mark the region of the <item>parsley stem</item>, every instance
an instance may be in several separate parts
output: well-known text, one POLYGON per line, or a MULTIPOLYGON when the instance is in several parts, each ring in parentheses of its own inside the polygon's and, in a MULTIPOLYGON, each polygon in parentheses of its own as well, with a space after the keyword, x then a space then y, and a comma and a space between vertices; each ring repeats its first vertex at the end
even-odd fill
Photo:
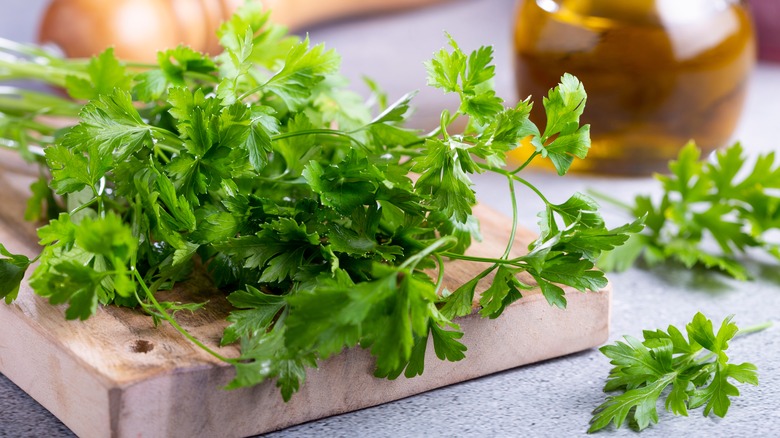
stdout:
POLYGON ((284 133, 275 135, 271 137, 271 141, 275 141, 299 136, 321 134, 338 136, 347 138, 356 145, 364 149, 364 145, 348 133, 342 131, 329 129, 307 129, 309 130, 304 130, 284 133))
POLYGON ((157 64, 131 61, 127 61, 123 63, 125 64, 124 65, 129 68, 146 69, 155 69, 161 67, 157 64))
MULTIPOLYGON (((738 329, 733 338, 732 339, 756 333, 762 331, 771 327, 774 325, 772 321, 767 321, 767 322, 742 329, 738 329)), ((710 352, 703 356, 695 357, 691 357, 695 362, 700 364, 705 363, 718 356, 716 353, 710 352)))
MULTIPOLYGON (((132 270, 146 296, 163 319, 170 323, 173 328, 180 332, 183 336, 202 349, 216 358, 227 363, 234 363, 236 362, 221 355, 204 344, 179 325, 177 321, 159 304, 152 293, 146 285, 144 280, 138 271, 139 270, 133 268, 132 270)), ((141 303, 142 307, 146 307, 140 299, 137 300, 141 303)), ((139 298, 137 294, 136 292, 136 298, 139 298)))
MULTIPOLYGON (((22 146, 18 142, 5 138, 0 138, 0 148, 14 151, 19 152, 23 150, 22 146)), ((27 146, 27 151, 38 157, 45 157, 45 153, 43 148, 36 146, 27 146)))
POLYGON ((477 281, 480 281, 497 268, 498 264, 494 264, 494 265, 484 270, 479 274, 475 277, 477 281))
POLYGON ((516 174, 520 172, 526 168, 539 154, 539 152, 535 151, 524 163, 510 173, 515 174, 516 174))
POLYGON ((80 205, 69 212, 69 215, 72 216, 83 210, 87 208, 93 204, 98 201, 99 196, 95 196, 84 204, 80 205))
POLYGON ((50 53, 36 45, 20 43, 15 41, 4 38, 0 38, 0 51, 12 54, 15 56, 22 55, 48 59, 55 59, 50 53))
POLYGON ((441 134, 442 130, 441 131, 441 126, 437 126, 436 128, 431 131, 423 137, 423 141, 427 139, 433 138, 441 134))
POLYGON ((470 256, 463 254, 459 254, 445 251, 441 253, 441 255, 450 259, 467 261, 483 263, 506 264, 516 264, 517 260, 508 260, 504 258, 499 259, 493 258, 482 257, 470 256))
POLYGON ((437 240, 406 260, 406 261, 398 267, 402 269, 409 267, 411 265, 410 269, 414 270, 417 264, 443 246, 454 243, 457 243, 457 239, 453 236, 444 236, 437 240))
POLYGON ((450 115, 449 111, 445 109, 441 114, 440 119, 440 123, 439 130, 444 139, 445 140, 449 140, 449 134, 446 128, 451 124, 455 117, 457 117, 459 113, 456 112, 456 114, 452 116, 450 115))
POLYGON ((614 205, 628 211, 632 211, 633 207, 626 203, 616 198, 593 189, 588 189, 587 192, 593 197, 614 205))
POLYGON ((526 268, 524 262, 525 256, 516 257, 511 259, 502 258, 500 259, 493 258, 470 256, 464 254, 460 254, 448 252, 442 252, 441 255, 450 259, 468 261, 482 263, 493 263, 497 265, 508 265, 520 268, 526 268))
POLYGON ((514 244, 515 240, 518 222, 518 212, 517 199, 516 195, 514 182, 511 177, 507 176, 509 186, 511 203, 512 207, 512 226, 509 239, 507 243, 507 246, 503 255, 501 258, 506 259, 509 255, 514 244))
POLYGON ((444 267, 444 260, 440 254, 434 254, 438 265, 438 272, 437 281, 435 289, 436 296, 440 296, 440 291, 443 285, 445 268, 444 267))
POLYGON ((154 150, 154 154, 162 161, 166 164, 167 164, 171 161, 169 157, 163 153, 162 149, 159 145, 155 145, 154 150))
POLYGON ((390 153, 396 153, 401 156, 412 157, 420 157, 425 155, 425 153, 419 152, 414 150, 407 149, 411 144, 386 150, 390 153))
MULTIPOLYGON (((11 86, 0 86, 0 111, 5 117, 9 114, 13 114, 18 116, 20 112, 30 116, 44 115, 55 116, 62 116, 72 118, 77 118, 81 107, 76 103, 54 95, 27 90, 11 86)), ((4 77, 1 79, 12 79, 4 77)))
POLYGON ((428 139, 434 138, 441 134, 442 130, 441 126, 437 126, 434 130, 431 131, 427 134, 423 136, 419 139, 413 142, 403 145, 402 148, 404 149, 424 144, 428 139))
POLYGON ((514 179, 524 185, 530 189, 547 205, 552 205, 547 199, 536 187, 526 180, 522 178, 514 176, 513 177, 514 179))
POLYGON ((2 80, 24 79, 28 80, 33 79, 49 84, 61 87, 66 87, 66 77, 71 76, 81 77, 87 79, 88 77, 81 72, 55 67, 49 65, 31 62, 23 59, 17 59, 13 61, 0 60, 0 67, 2 67, 2 80))
POLYGON ((177 153, 181 152, 181 148, 183 141, 177 136, 173 133, 166 129, 154 126, 150 126, 153 133, 157 133, 161 136, 160 141, 156 142, 155 146, 165 151, 173 153, 177 153))
POLYGON ((9 121, 12 121, 15 126, 24 128, 32 130, 44 136, 52 136, 56 133, 57 129, 49 125, 44 124, 26 117, 16 117, 5 115, 3 115, 3 118, 9 121))
POLYGON ((215 77, 209 74, 190 71, 188 71, 184 72, 185 75, 194 78, 192 79, 196 79, 215 84, 219 82, 219 80, 215 77))
POLYGON ((735 334, 735 338, 741 336, 747 335, 759 332, 767 329, 773 326, 775 324, 771 321, 767 321, 767 322, 742 329, 739 329, 737 333, 735 334))
POLYGON ((266 82, 255 87, 245 92, 239 96, 238 95, 237 101, 242 101, 253 94, 257 92, 262 90, 272 79, 273 81, 273 77, 266 81, 266 82))
POLYGON ((524 185, 530 189, 547 205, 552 205, 542 193, 532 184, 528 181, 516 175, 512 172, 502 169, 498 168, 482 163, 478 163, 478 166, 483 169, 506 176, 524 185))

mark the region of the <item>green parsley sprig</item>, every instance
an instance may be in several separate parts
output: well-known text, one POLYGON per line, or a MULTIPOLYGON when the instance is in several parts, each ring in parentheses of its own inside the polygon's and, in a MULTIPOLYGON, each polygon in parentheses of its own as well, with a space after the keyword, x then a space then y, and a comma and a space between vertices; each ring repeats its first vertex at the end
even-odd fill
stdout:
POLYGON ((592 433, 613 424, 617 429, 627 422, 640 431, 658 422, 657 401, 665 394, 664 408, 676 415, 688 416, 688 410, 704 406, 703 415, 708 416, 711 412, 722 418, 726 415, 731 403, 730 397, 739 396, 739 390, 729 380, 758 386, 757 367, 750 363, 732 364, 726 354, 729 342, 736 336, 766 329, 770 323, 740 331, 730 316, 725 319, 716 333, 712 322, 701 313, 697 313, 690 324, 686 324, 687 339, 679 329, 670 325, 667 330, 643 331, 644 341, 625 335, 625 341, 602 347, 600 351, 609 358, 614 366, 604 389, 605 392, 623 391, 620 395, 609 396, 603 404, 596 408, 588 432, 592 433))
POLYGON ((440 360, 460 361, 466 349, 456 317, 470 314, 478 283, 494 271, 496 279, 480 298, 482 316, 494 318, 532 286, 521 281, 516 274, 530 272, 550 304, 566 307, 562 284, 585 292, 605 287, 607 280, 593 265, 598 255, 619 245, 642 226, 636 223, 609 231, 592 199, 578 193, 562 204, 554 204, 519 174, 526 165, 507 170, 504 156, 530 135, 536 154, 550 158, 560 174, 565 174, 574 158, 584 158, 590 145, 588 126, 578 125, 587 97, 580 81, 568 74, 543 102, 549 121, 543 131, 529 121, 530 101, 507 108, 492 88, 492 48, 486 46, 467 54, 450 38, 450 47, 437 52, 427 67, 429 84, 461 98, 456 112, 442 111, 440 127, 427 135, 404 127, 413 93, 388 106, 373 108, 344 86, 336 52, 286 35, 257 4, 248 4, 218 31, 225 52, 213 59, 184 46, 160 52, 157 65, 122 63, 110 49, 88 61, 63 60, 31 47, 0 41, 0 49, 16 59, 0 65, 0 78, 29 77, 65 88, 72 98, 89 100, 83 107, 58 95, 7 88, 0 90, 1 145, 42 166, 43 177, 33 185, 27 218, 49 220, 38 232, 43 251, 33 260, 1 251, 0 292, 8 301, 14 299, 24 272, 37 260, 29 284, 53 304, 68 303, 67 319, 88 319, 100 305, 139 306, 157 321, 165 320, 204 350, 236 367, 232 389, 275 378, 285 400, 300 388, 308 367, 349 347, 367 348, 376 359, 376 376, 420 375, 429 337, 440 360), (221 344, 241 343, 241 357, 228 359, 193 337, 173 318, 177 310, 196 310, 198 305, 158 302, 156 292, 184 280, 196 265, 202 265, 233 306, 221 344), (514 212, 512 232, 504 252, 495 258, 471 257, 463 253, 479 233, 471 175, 484 172, 500 173, 509 185, 514 212), (510 257, 518 218, 515 185, 520 183, 539 195, 546 205, 540 220, 541 232, 523 257, 510 257), (447 259, 462 259, 485 265, 484 272, 451 293, 441 286, 447 259), (454 133, 451 127, 457 118, 467 118, 466 130, 454 133), (78 124, 56 129, 77 115, 78 124))
POLYGON ((780 196, 776 193, 780 186, 780 166, 773 151, 759 156, 751 168, 740 144, 717 151, 713 160, 702 163, 700 150, 692 143, 682 149, 677 160, 670 163, 670 175, 657 175, 664 192, 659 202, 654 202, 648 195, 637 196, 632 206, 601 195, 597 196, 622 207, 637 217, 644 217, 646 226, 643 233, 632 236, 625 245, 602 258, 598 265, 605 270, 625 270, 641 258, 651 266, 670 259, 679 262, 690 268, 697 265, 720 271, 739 280, 746 280, 749 276, 748 270, 734 257, 744 254, 749 248, 761 249, 780 261, 780 242, 773 241, 771 235, 780 228, 780 196), (718 244, 714 250, 709 250, 704 246, 708 239, 718 244))

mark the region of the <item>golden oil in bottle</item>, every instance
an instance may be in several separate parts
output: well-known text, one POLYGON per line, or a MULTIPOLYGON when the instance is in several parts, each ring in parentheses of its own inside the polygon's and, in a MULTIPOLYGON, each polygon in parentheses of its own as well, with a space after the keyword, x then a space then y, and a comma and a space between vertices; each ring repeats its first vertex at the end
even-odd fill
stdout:
MULTIPOLYGON (((743 106, 748 79, 755 62, 755 41, 749 12, 742 2, 733 0, 525 0, 518 7, 515 34, 516 77, 518 96, 522 99, 530 95, 537 103, 531 118, 538 124, 544 124, 545 118, 541 98, 558 83, 564 71, 576 75, 583 83, 588 94, 588 100, 582 122, 591 124, 592 146, 587 159, 574 161, 573 170, 603 173, 640 175, 665 170, 669 159, 674 158, 681 147, 692 138, 706 153, 725 145, 732 135, 743 106)), ((529 148, 520 148, 514 159, 520 163, 530 155, 529 148)))

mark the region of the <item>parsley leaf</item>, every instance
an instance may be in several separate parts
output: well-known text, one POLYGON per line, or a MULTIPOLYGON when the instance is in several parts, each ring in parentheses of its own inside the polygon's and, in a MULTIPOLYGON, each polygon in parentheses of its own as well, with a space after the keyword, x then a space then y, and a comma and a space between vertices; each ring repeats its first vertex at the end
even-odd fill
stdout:
POLYGON ((5 257, 0 259, 0 298, 5 299, 6 303, 12 302, 18 295, 21 283, 24 277, 25 273, 31 262, 26 256, 12 254, 0 243, 0 255, 5 257))
MULTIPOLYGON (((375 375, 392 379, 422 374, 429 342, 439 360, 463 360, 466 350, 456 317, 475 314, 494 319, 536 285, 552 305, 565 307, 564 286, 584 292, 601 289, 607 281, 592 265, 602 253, 621 245, 642 221, 608 230, 593 199, 578 194, 561 204, 553 204, 521 174, 524 166, 506 170, 506 154, 530 140, 538 155, 549 156, 563 174, 574 157, 584 157, 590 145, 587 126, 578 126, 586 96, 578 79, 567 75, 544 103, 551 120, 544 132, 529 120, 530 100, 507 107, 494 90, 493 49, 487 45, 467 53, 452 39, 427 65, 428 83, 460 99, 456 112, 442 111, 438 128, 427 134, 406 127, 415 93, 407 93, 391 104, 375 84, 371 84, 379 107, 348 88, 348 81, 338 74, 339 56, 332 50, 285 34, 258 2, 248 2, 219 29, 223 53, 213 58, 183 46, 160 51, 155 66, 133 64, 132 73, 108 50, 85 65, 27 47, 18 60, 31 77, 58 86, 67 85, 72 96, 90 100, 84 106, 44 93, 12 89, 13 111, 0 108, 0 144, 41 165, 41 175, 28 206, 29 219, 52 218, 38 232, 42 249, 29 282, 35 292, 55 304, 67 304, 66 319, 87 319, 102 305, 138 306, 156 322, 167 321, 193 343, 237 370, 230 390, 275 379, 285 401, 302 387, 308 368, 346 348, 366 348, 376 360, 375 375), (503 253, 490 258, 467 255, 471 242, 481 239, 472 176, 488 171, 506 179, 510 188, 514 225, 519 221, 515 184, 529 186, 545 204, 539 223, 542 232, 523 257, 512 257, 516 226, 503 253), (232 305, 221 344, 240 344, 239 358, 226 358, 185 331, 175 319, 180 310, 198 311, 204 304, 157 301, 157 293, 185 280, 202 268, 232 305), (441 290, 449 259, 485 264, 485 269, 450 293, 441 290), (37 117, 43 113, 60 120, 37 117)), ((12 301, 31 260, 0 249, 0 296, 12 301)), ((722 211, 701 212, 701 222, 712 223, 722 211)), ((21 69, 3 60, 9 76, 21 69)), ((746 245, 745 241, 728 240, 723 244, 746 245)))
POLYGON ((626 207, 633 215, 646 218, 646 232, 632 239, 631 243, 600 262, 602 268, 608 270, 625 270, 641 257, 651 266, 666 260, 679 262, 689 268, 698 265, 721 272, 740 280, 747 280, 750 275, 747 270, 735 257, 745 254, 749 248, 759 248, 780 260, 779 244, 771 239, 772 232, 780 228, 780 199, 773 189, 780 187, 780 165, 776 161, 774 152, 758 156, 751 168, 740 144, 718 151, 710 162, 700 162, 701 152, 692 142, 681 150, 677 159, 669 164, 670 174, 657 176, 665 192, 657 203, 646 196, 637 196, 633 205, 626 207), (708 240, 715 241, 719 250, 711 250, 704 245, 708 240))
POLYGON ((180 46, 176 48, 158 52, 158 59, 159 69, 154 69, 141 73, 135 77, 136 85, 132 88, 140 100, 147 102, 161 98, 170 87, 181 87, 186 86, 185 78, 188 73, 196 73, 200 79, 208 76, 216 71, 216 65, 209 57, 186 46, 180 46))
POLYGON ((587 155, 590 145, 589 125, 579 126, 579 120, 584 110, 587 95, 581 82, 572 75, 566 74, 561 78, 561 85, 550 91, 549 96, 545 98, 543 102, 547 118, 547 124, 539 142, 534 144, 543 157, 549 157, 556 169, 559 175, 564 175, 569 170, 574 158, 584 159, 587 155))
POLYGON ((145 123, 133 104, 131 96, 127 91, 117 89, 109 94, 101 95, 86 105, 79 115, 80 123, 66 133, 60 146, 75 151, 83 151, 94 145, 100 156, 107 157, 113 156, 117 161, 123 161, 130 155, 145 147, 152 147, 154 137, 152 127, 145 123))
POLYGON ((327 74, 334 73, 339 65, 340 59, 334 50, 326 50, 322 43, 311 48, 308 38, 291 48, 286 57, 282 69, 275 74, 263 85, 261 89, 274 93, 285 102, 290 109, 296 110, 308 99, 310 94, 309 90, 323 80, 327 74))
POLYGON ((92 57, 86 69, 89 79, 75 75, 67 75, 65 83, 66 88, 71 97, 78 99, 95 99, 102 95, 106 95, 113 94, 115 89, 125 90, 129 90, 132 76, 126 71, 126 67, 116 58, 113 48, 109 48, 97 56, 92 57))
POLYGON ((610 359, 613 366, 604 392, 624 391, 619 395, 609 396, 606 402, 595 409, 589 432, 594 432, 606 427, 611 423, 618 429, 627 421, 640 430, 658 422, 657 402, 667 388, 672 387, 666 394, 665 408, 676 415, 688 416, 688 410, 704 406, 704 415, 714 414, 724 418, 730 406, 730 397, 739 396, 739 391, 729 380, 758 385, 757 368, 751 363, 733 364, 725 353, 729 342, 739 332, 731 317, 725 319, 716 333, 713 328, 713 323, 702 314, 698 312, 686 327, 688 339, 673 325, 666 330, 645 331, 643 342, 627 335, 624 340, 601 348, 601 352, 610 359))
POLYGON ((56 145, 46 149, 45 154, 46 160, 52 174, 52 180, 51 187, 59 194, 77 192, 86 187, 96 188, 99 182, 110 168, 110 156, 101 155, 96 146, 90 146, 89 156, 73 151, 62 145, 56 145))
POLYGON ((491 64, 493 57, 493 48, 485 45, 467 56, 448 33, 449 42, 453 52, 443 49, 436 53, 431 61, 426 64, 428 72, 428 84, 448 92, 459 93, 461 100, 460 111, 473 117, 480 124, 488 121, 499 112, 503 110, 503 100, 495 95, 491 82, 495 74, 495 67, 491 64))
POLYGON ((426 141, 427 153, 425 158, 419 161, 415 170, 423 171, 416 183, 416 188, 430 197, 432 207, 442 212, 445 216, 454 218, 458 223, 465 223, 472 212, 472 207, 476 202, 475 192, 472 188, 472 183, 467 174, 477 172, 477 167, 469 153, 467 144, 452 140, 447 142, 436 139, 426 141))
POLYGON ((283 297, 266 294, 251 286, 247 286, 247 291, 237 291, 228 296, 228 300, 235 308, 244 310, 234 310, 226 320, 232 324, 225 329, 221 344, 225 345, 233 343, 243 337, 251 337, 258 336, 265 332, 272 323, 274 319, 285 306, 283 297))
POLYGON ((40 263, 30 278, 30 284, 38 295, 49 298, 51 305, 66 303, 70 304, 65 314, 67 319, 86 319, 96 312, 98 302, 107 303, 113 301, 115 294, 126 297, 130 296, 135 290, 128 265, 136 256, 138 243, 131 231, 116 214, 112 213, 103 218, 93 219, 86 217, 77 224, 71 221, 70 215, 61 214, 59 218, 39 230, 40 244, 46 245, 40 256, 40 263))

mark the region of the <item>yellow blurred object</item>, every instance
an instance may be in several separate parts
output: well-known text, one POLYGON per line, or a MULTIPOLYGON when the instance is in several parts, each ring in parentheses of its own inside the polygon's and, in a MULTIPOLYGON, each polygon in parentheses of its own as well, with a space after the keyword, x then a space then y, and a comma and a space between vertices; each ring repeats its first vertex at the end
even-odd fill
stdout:
MULTIPOLYGON (((734 130, 743 106, 747 80, 755 62, 755 43, 749 15, 744 3, 734 0, 525 0, 518 8, 515 33, 516 75, 518 94, 522 100, 531 94, 537 102, 566 72, 576 75, 584 84, 589 96, 582 122, 591 124, 593 144, 587 160, 575 160, 573 170, 618 174, 645 174, 666 169, 667 163, 691 138, 707 153, 726 144, 734 130)), ((532 148, 521 148, 512 158, 523 163, 532 152, 532 148)), ((543 105, 537 105, 531 116, 537 124, 544 122, 543 105)))
MULTIPOLYGON (((144 62, 155 61, 157 51, 185 44, 197 50, 215 54, 220 50, 215 33, 221 22, 229 18, 245 0, 53 0, 46 12, 39 30, 39 42, 52 43, 60 47, 68 57, 87 57, 103 51, 106 47, 113 46, 117 55, 124 59, 144 62)), ((329 1, 313 0, 271 0, 263 3, 273 10, 272 21, 295 28, 319 22, 349 16, 400 9, 434 3, 443 0, 333 0, 329 1)))

